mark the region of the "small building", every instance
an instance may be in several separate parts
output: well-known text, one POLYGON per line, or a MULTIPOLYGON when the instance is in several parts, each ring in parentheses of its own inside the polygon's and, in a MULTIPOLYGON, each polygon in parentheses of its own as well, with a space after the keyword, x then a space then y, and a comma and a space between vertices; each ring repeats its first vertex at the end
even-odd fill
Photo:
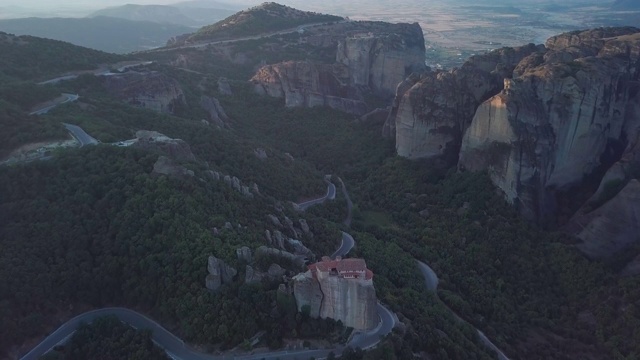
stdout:
POLYGON ((371 280, 373 277, 373 272, 366 267, 366 263, 364 259, 353 258, 347 259, 342 259, 340 256, 333 260, 326 256, 324 256, 319 263, 312 264, 308 267, 315 279, 322 278, 328 275, 331 276, 337 276, 346 279, 356 279, 371 280))

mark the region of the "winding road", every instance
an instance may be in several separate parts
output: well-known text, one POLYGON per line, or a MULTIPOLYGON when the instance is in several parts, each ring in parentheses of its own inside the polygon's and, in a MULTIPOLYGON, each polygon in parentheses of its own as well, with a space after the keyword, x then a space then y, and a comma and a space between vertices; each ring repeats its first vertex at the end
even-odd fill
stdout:
POLYGON ((336 188, 334 184, 328 181, 327 191, 326 195, 322 197, 304 202, 296 204, 298 208, 302 211, 304 211, 310 207, 319 204, 323 203, 328 200, 332 200, 335 199, 336 193, 336 188))
POLYGON ((49 111, 62 104, 75 101, 79 99, 79 95, 75 94, 71 94, 63 93, 60 99, 56 99, 53 104, 34 111, 28 114, 31 115, 42 115, 48 113, 49 111))
POLYGON ((63 124, 67 129, 80 144, 80 147, 87 145, 95 145, 99 143, 96 139, 87 134, 82 128, 76 125, 64 123, 63 124))
MULTIPOLYGON (((439 282, 437 275, 433 270, 433 269, 423 262, 418 260, 416 260, 419 269, 425 279, 426 286, 429 290, 434 292, 437 298, 437 289, 439 282)), ((483 332, 476 328, 475 329, 479 338, 484 345, 494 351, 498 356, 498 360, 511 360, 492 342, 488 338, 483 332)), ((469 323, 456 314, 455 312, 440 300, 453 314, 458 321, 466 323, 473 327, 473 325, 469 323)))

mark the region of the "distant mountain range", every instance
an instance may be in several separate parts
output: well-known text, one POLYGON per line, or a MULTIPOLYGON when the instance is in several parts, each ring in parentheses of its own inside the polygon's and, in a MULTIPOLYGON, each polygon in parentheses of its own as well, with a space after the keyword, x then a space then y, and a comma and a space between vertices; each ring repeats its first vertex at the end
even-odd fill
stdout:
POLYGON ((640 1, 638 0, 616 0, 611 7, 613 10, 626 11, 640 11, 640 1))
POLYGON ((192 32, 191 28, 185 26, 172 24, 160 24, 155 22, 141 21, 134 21, 112 17, 101 16, 93 18, 29 18, 0 20, 0 31, 20 35, 28 35, 64 41, 77 45, 113 53, 125 53, 163 46, 169 38, 182 34, 192 32))
POLYGON ((90 14, 89 17, 106 16, 119 18, 136 21, 149 21, 159 23, 173 24, 194 27, 199 27, 211 24, 223 19, 235 13, 237 9, 231 9, 232 5, 214 2, 196 1, 189 1, 172 5, 142 5, 130 4, 102 9, 90 14), (223 6, 221 8, 213 7, 217 5, 223 6))

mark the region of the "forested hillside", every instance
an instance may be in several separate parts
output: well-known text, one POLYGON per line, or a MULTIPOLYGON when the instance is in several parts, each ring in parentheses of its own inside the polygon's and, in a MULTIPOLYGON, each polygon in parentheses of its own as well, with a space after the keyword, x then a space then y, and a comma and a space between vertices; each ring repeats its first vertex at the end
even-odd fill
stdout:
POLYGON ((12 80, 45 80, 45 76, 57 76, 67 71, 89 70, 96 69, 99 64, 103 64, 126 60, 124 56, 106 53, 77 46, 64 42, 28 36, 16 36, 0 32, 0 83, 12 80))

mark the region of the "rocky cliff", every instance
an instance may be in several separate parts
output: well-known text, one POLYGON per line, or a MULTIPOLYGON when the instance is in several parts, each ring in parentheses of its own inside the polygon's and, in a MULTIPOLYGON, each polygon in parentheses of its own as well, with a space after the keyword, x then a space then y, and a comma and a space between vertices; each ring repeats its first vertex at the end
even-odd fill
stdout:
POLYGON ((637 115, 640 104, 638 77, 640 66, 640 30, 632 28, 618 29, 600 29, 586 32, 565 34, 549 39, 544 54, 540 59, 517 68, 512 79, 504 80, 504 89, 480 106, 464 136, 459 159, 460 168, 475 171, 488 170, 493 182, 505 193, 507 200, 518 205, 526 217, 547 223, 556 211, 556 195, 577 184, 598 169, 611 166, 621 155, 628 143, 629 134, 636 134, 640 121, 637 115))
POLYGON ((287 107, 305 107, 326 106, 349 113, 360 115, 366 113, 366 105, 362 94, 360 90, 349 85, 350 81, 347 67, 340 64, 329 65, 290 61, 273 65, 268 65, 261 68, 251 80, 255 87, 255 91, 260 94, 278 98, 284 98, 287 107))
MULTIPOLYGON (((563 34, 549 39, 544 46, 529 45, 519 48, 507 48, 471 58, 461 68, 450 71, 428 72, 410 77, 398 86, 395 103, 384 129, 385 134, 395 134, 398 154, 412 159, 448 155, 463 170, 488 171, 493 181, 504 193, 507 200, 517 205, 527 218, 544 223, 552 222, 557 210, 557 197, 587 179, 597 182, 592 176, 599 176, 637 142, 640 109, 638 77, 640 66, 640 30, 633 28, 603 28, 593 30, 563 34)), ((621 176, 614 171, 609 176, 621 176)))
POLYGON ((385 27, 379 26, 371 26, 369 31, 363 31, 370 28, 363 23, 362 31, 353 31, 338 39, 334 64, 318 64, 306 61, 291 61, 261 67, 251 81, 258 93, 275 97, 284 98, 287 106, 303 106, 307 107, 326 106, 342 111, 359 115, 365 114, 367 110, 364 101, 363 93, 370 92, 382 97, 392 97, 398 83, 413 72, 424 70, 425 53, 424 40, 421 28, 418 24, 389 24, 385 27))
POLYGON ((209 256, 207 266, 208 274, 205 281, 207 289, 215 291, 223 284, 228 284, 232 282, 234 278, 237 274, 237 270, 232 267, 228 265, 221 259, 217 258, 214 256, 209 256))
POLYGON ((412 24, 397 24, 394 28, 395 32, 384 34, 365 33, 355 34, 339 41, 336 59, 337 63, 347 66, 351 85, 368 88, 379 95, 391 97, 394 93, 397 85, 411 73, 425 70, 425 50, 423 33, 418 23, 412 24))
POLYGON ((176 80, 158 72, 148 72, 142 73, 130 71, 125 73, 106 76, 105 85, 108 91, 118 98, 134 106, 145 108, 160 112, 172 113, 177 105, 185 103, 184 93, 180 85, 176 80))
POLYGON ((510 76, 516 66, 522 59, 542 49, 531 44, 520 48, 505 48, 488 54, 471 57, 460 69, 448 71, 426 72, 422 74, 414 74, 406 79, 397 86, 396 95, 390 117, 385 125, 385 133, 389 136, 395 136, 397 153, 401 156, 413 159, 439 156, 453 153, 457 155, 463 132, 469 124, 479 104, 501 90, 504 77, 510 76))
POLYGON ((600 259, 609 257, 634 245, 640 244, 640 181, 633 179, 620 192, 602 206, 585 214, 579 213, 571 220, 567 230, 578 237, 583 242, 577 246, 591 258, 600 259))

